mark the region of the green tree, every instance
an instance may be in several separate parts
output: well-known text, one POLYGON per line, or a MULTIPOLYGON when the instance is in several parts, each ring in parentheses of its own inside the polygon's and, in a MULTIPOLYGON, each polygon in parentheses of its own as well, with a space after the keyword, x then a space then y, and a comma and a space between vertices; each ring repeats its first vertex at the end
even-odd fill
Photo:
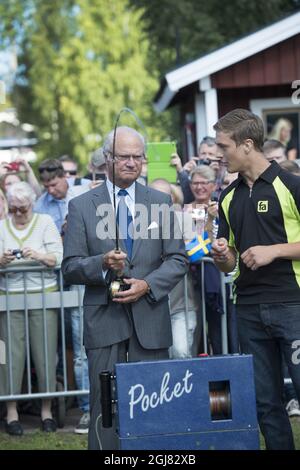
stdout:
MULTIPOLYGON (((127 0, 52 0, 48 2, 41 0, 3 0, 0 6, 0 14, 2 21, 0 36, 3 45, 16 42, 20 51, 18 56, 19 70, 13 97, 21 119, 30 122, 36 126, 39 143, 38 149, 40 158, 55 157, 63 153, 71 153, 83 163, 87 161, 88 153, 100 145, 104 134, 113 127, 116 115, 122 107, 127 106, 134 110, 144 124, 151 139, 163 134, 163 117, 158 126, 152 107, 152 99, 158 87, 158 73, 155 68, 150 74, 146 67, 149 42, 142 30, 141 11, 129 8, 127 0)), ((133 117, 122 115, 121 124, 135 125, 133 117)))
POLYGON ((155 63, 162 74, 175 67, 180 63, 186 63, 226 43, 266 25, 295 10, 299 2, 295 0, 269 0, 265 2, 258 0, 185 0, 180 1, 168 0, 131 0, 131 4, 138 8, 144 8, 143 20, 147 32, 151 38, 150 60, 155 63))
MULTIPOLYGON (((292 13, 299 5, 299 0, 269 0, 265 2, 260 0, 129 0, 135 8, 145 10, 142 17, 144 28, 150 39, 150 45, 148 59, 152 66, 158 69, 161 79, 164 74, 180 65, 191 61, 223 45, 250 33, 269 24, 285 15, 292 13)), ((167 113, 169 129, 173 129, 173 135, 180 135, 178 124, 179 120, 178 110, 175 105, 167 113)))

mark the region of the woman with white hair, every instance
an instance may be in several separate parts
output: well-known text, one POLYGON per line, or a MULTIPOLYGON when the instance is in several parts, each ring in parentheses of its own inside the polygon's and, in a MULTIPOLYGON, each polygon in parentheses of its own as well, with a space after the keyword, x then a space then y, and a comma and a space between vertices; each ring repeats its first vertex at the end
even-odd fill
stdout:
MULTIPOLYGON (((23 263, 41 264, 51 268, 61 263, 63 250, 60 235, 51 217, 45 214, 38 214, 33 212, 33 206, 36 196, 29 184, 25 182, 20 182, 12 185, 7 194, 7 198, 10 217, 0 221, 0 268, 6 268, 23 263)), ((46 371, 44 352, 43 316, 43 310, 29 310, 28 314, 29 326, 29 338, 31 353, 34 362, 40 392, 46 392, 46 373, 49 378, 49 392, 55 391, 56 385, 57 316, 57 311, 47 309, 46 318, 48 353, 48 371, 46 371)), ((25 318, 24 311, 10 311, 10 324, 12 372, 12 391, 8 385, 8 363, 1 370, 4 377, 0 376, 0 394, 5 395, 9 393, 20 394, 25 365, 26 349, 25 318)), ((40 272, 36 271, 26 273, 26 292, 57 291, 57 279, 54 271, 44 272, 43 283, 40 272)), ((24 278, 21 272, 12 272, 5 276, 0 276, 0 294, 4 295, 6 290, 7 295, 23 294, 25 290, 24 278)), ((7 405, 6 431, 12 435, 23 435, 23 430, 19 421, 16 402, 9 401, 7 405)), ((42 403, 41 415, 42 421, 42 429, 47 432, 55 432, 56 424, 52 417, 51 408, 51 400, 45 399, 42 403)), ((6 356, 9 360, 8 347, 7 313, 0 313, 0 338, 5 344, 7 349, 6 356)))

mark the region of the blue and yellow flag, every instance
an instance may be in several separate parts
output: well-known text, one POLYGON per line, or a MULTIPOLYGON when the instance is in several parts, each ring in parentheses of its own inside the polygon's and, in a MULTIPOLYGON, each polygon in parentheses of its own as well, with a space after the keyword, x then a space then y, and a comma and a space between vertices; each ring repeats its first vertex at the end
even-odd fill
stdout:
POLYGON ((187 252, 190 262, 196 262, 200 260, 203 256, 208 255, 211 249, 211 241, 209 237, 207 232, 203 232, 203 238, 201 235, 197 235, 193 240, 185 242, 185 248, 187 252))

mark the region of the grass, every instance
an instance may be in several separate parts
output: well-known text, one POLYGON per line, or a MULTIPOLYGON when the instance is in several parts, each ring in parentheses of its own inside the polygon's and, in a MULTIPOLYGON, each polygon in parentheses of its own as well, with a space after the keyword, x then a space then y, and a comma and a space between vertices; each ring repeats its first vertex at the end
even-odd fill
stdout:
MULTIPOLYGON (((295 419, 295 417, 290 420, 292 426, 294 438, 295 446, 296 450, 300 450, 300 418, 296 417, 295 419)), ((261 450, 265 450, 265 445, 264 440, 261 434, 260 435, 260 446, 261 450)))
POLYGON ((294 438, 297 450, 300 450, 300 419, 298 418, 293 420, 292 419, 292 424, 294 436, 294 438))
MULTIPOLYGON (((4 432, 0 433, 0 450, 87 450, 87 436, 81 436, 71 433, 61 432, 46 434, 40 431, 24 434, 21 438, 15 438, 8 435, 4 432)), ((295 418, 291 420, 295 441, 296 449, 300 451, 300 418, 295 418)), ((264 443, 261 436, 261 449, 264 449, 264 443)))
POLYGON ((0 450, 87 450, 87 436, 81 436, 71 433, 59 432, 46 434, 40 431, 25 434, 21 437, 12 437, 5 433, 0 433, 0 450))

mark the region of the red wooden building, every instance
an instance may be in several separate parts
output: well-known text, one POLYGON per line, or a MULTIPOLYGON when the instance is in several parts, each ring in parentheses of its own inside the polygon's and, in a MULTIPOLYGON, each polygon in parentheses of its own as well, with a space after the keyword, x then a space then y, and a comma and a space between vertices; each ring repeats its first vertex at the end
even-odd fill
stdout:
POLYGON ((180 106, 182 121, 183 137, 188 155, 195 154, 195 147, 205 135, 214 135, 213 125, 219 117, 231 110, 240 107, 249 109, 261 116, 264 121, 267 136, 280 117, 289 120, 292 125, 292 138, 298 148, 298 159, 300 143, 300 11, 256 32, 197 59, 166 74, 154 102, 155 109, 160 112, 174 105, 180 106))

